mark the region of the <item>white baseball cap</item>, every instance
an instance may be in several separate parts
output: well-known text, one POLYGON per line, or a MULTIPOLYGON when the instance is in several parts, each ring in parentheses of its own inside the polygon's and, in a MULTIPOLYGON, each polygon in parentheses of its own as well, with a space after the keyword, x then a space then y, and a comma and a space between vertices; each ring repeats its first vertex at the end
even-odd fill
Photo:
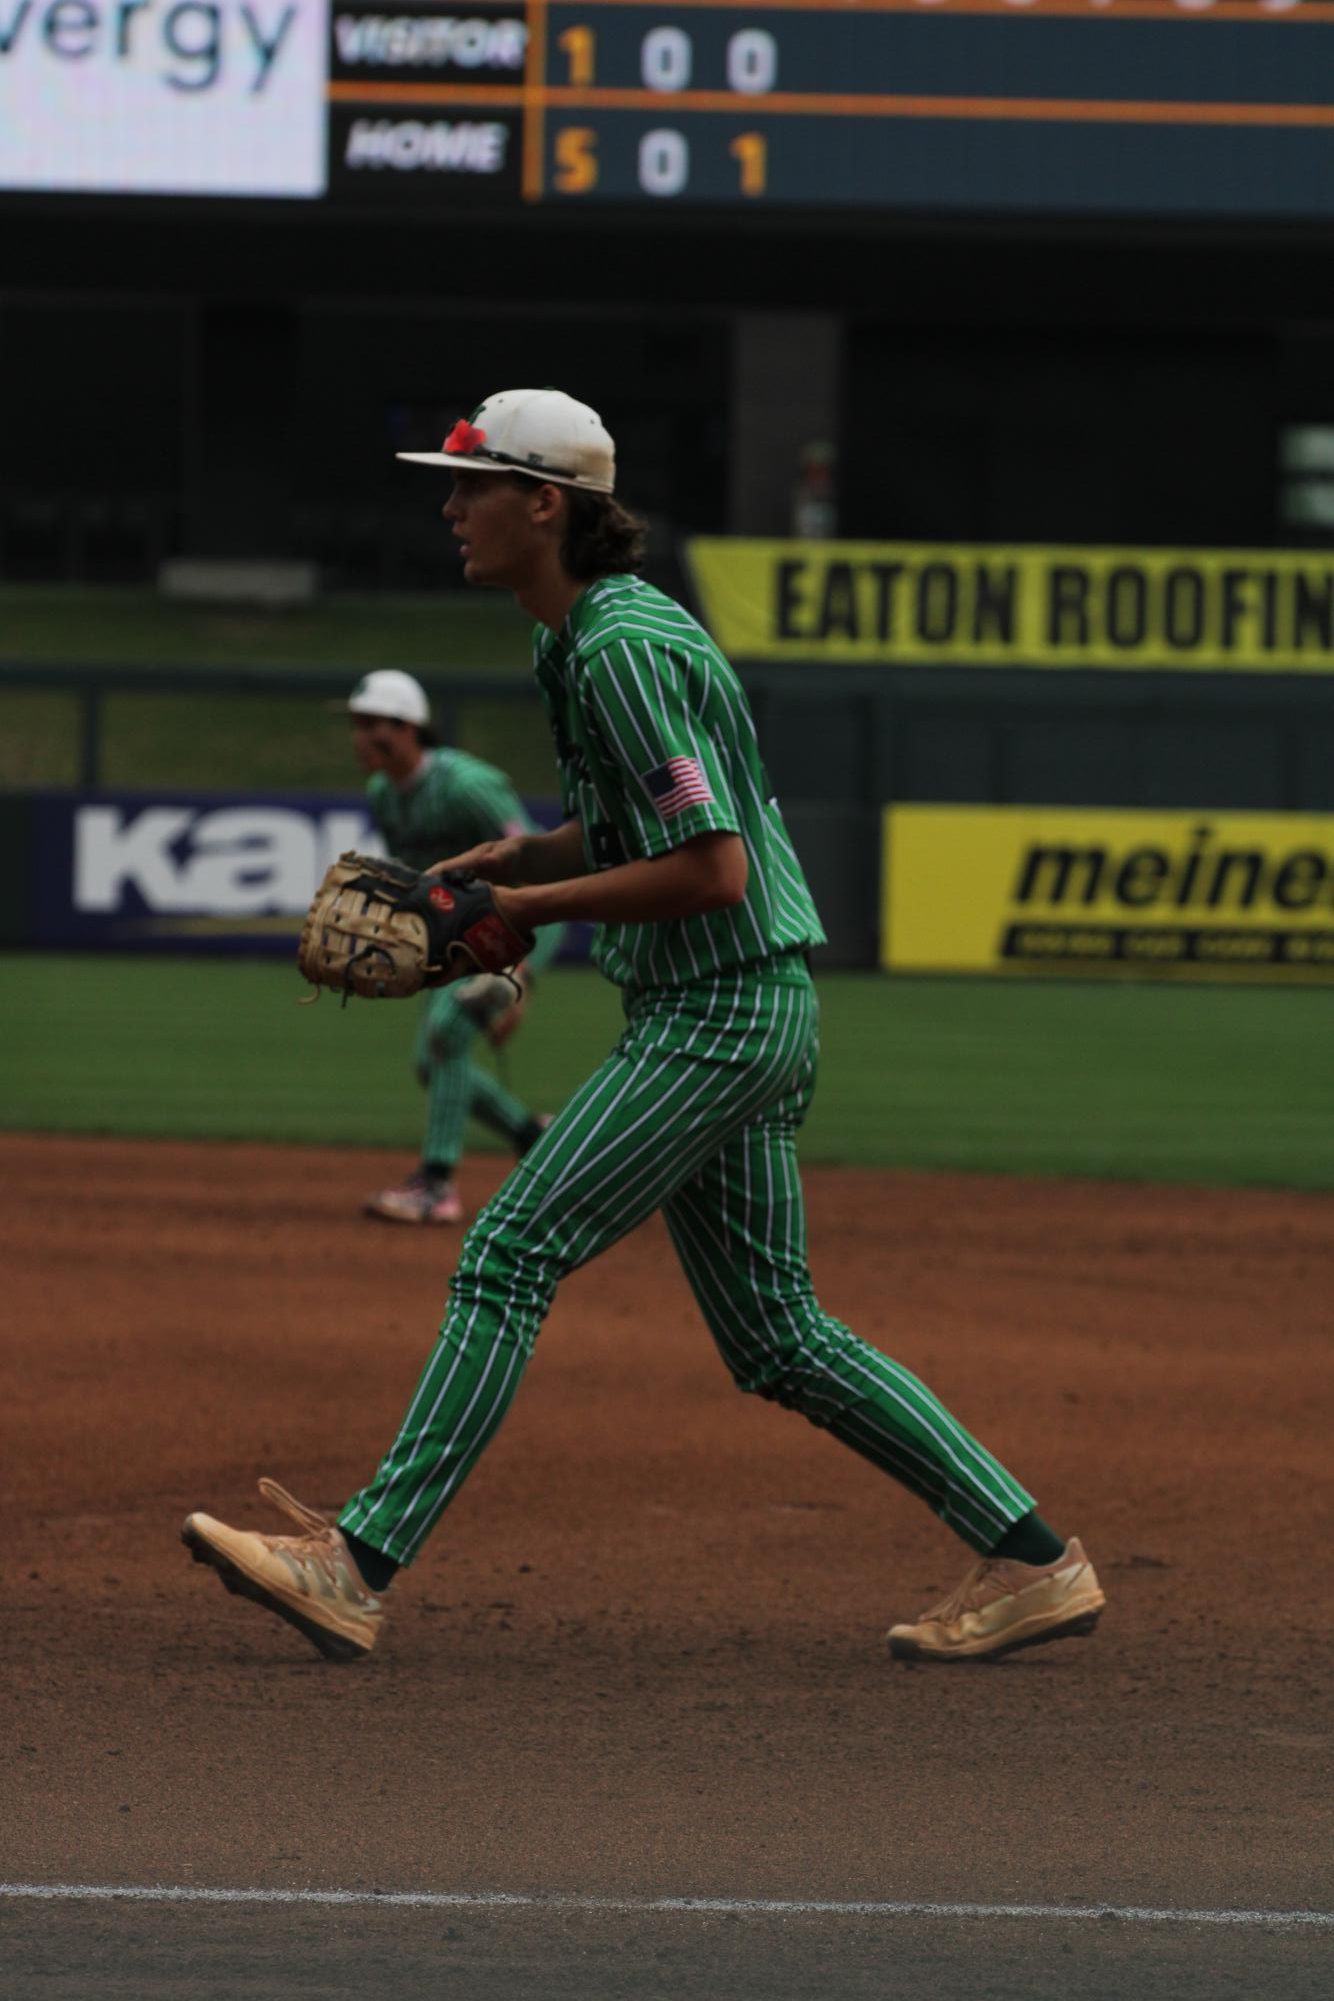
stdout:
POLYGON ((430 704, 425 690, 417 680, 404 671, 389 669, 371 671, 356 684, 346 705, 346 711, 352 714, 380 717, 424 727, 430 725, 430 704))
POLYGON ((494 393, 452 428, 438 453, 399 452, 397 458, 413 462, 468 470, 530 473, 539 479, 609 494, 614 488, 615 447, 597 412, 555 388, 521 388, 494 393))

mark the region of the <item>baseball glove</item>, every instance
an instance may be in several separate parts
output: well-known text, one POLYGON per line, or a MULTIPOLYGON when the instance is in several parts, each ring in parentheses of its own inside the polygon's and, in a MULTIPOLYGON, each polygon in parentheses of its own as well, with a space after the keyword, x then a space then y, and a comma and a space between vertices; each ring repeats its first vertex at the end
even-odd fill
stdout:
POLYGON ((425 876, 399 862, 346 852, 330 867, 311 904, 298 944, 297 968, 316 987, 330 987, 345 997, 409 997, 424 988, 479 974, 505 975, 532 950, 534 940, 507 922, 497 908, 489 885, 465 871, 425 876))

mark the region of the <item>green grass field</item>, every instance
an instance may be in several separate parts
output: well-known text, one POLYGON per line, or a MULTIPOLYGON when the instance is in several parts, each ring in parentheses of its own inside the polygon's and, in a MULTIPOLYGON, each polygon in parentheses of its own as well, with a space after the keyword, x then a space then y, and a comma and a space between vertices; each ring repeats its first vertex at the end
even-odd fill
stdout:
POLYGON ((456 590, 433 594, 325 595, 310 605, 274 610, 186 603, 165 599, 155 591, 108 587, 4 585, 0 587, 0 661, 118 667, 281 666, 323 671, 343 664, 357 673, 373 667, 398 666, 414 672, 511 673, 521 676, 528 672, 527 626, 506 593, 456 590))
MULTIPOLYGON (((821 1088, 802 1142, 804 1159, 849 1164, 1321 1189, 1334 1188, 1334 1063, 1330 1056, 1330 997, 1319 992, 890 980, 866 973, 821 978, 824 1029, 821 1088)), ((297 1006, 305 986, 287 964, 30 955, 0 963, 0 1005, 7 1028, 0 1060, 0 1124, 21 1130, 394 1145, 410 1155, 420 1135, 420 1095, 408 1072, 415 1006, 297 1006)), ((614 1041, 620 1020, 616 993, 590 972, 549 975, 508 1058, 512 1083, 540 1107, 556 1107, 614 1041)))

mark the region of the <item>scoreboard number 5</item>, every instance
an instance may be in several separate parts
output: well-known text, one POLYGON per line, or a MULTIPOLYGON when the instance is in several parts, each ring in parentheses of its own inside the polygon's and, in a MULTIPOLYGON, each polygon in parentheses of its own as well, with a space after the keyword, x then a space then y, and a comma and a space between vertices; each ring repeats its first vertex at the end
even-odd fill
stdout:
POLYGON ((593 127, 567 126, 557 130, 554 140, 555 171, 553 184, 561 193, 577 195, 588 192, 596 185, 598 178, 597 135, 593 127))

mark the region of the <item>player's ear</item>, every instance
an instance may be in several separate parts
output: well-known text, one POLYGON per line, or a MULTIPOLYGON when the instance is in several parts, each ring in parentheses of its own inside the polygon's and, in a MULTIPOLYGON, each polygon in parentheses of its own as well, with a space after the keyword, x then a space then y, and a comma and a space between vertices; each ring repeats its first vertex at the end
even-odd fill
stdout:
POLYGON ((535 524, 546 525, 562 522, 567 507, 566 490, 554 483, 544 482, 538 484, 530 504, 530 515, 535 524))

